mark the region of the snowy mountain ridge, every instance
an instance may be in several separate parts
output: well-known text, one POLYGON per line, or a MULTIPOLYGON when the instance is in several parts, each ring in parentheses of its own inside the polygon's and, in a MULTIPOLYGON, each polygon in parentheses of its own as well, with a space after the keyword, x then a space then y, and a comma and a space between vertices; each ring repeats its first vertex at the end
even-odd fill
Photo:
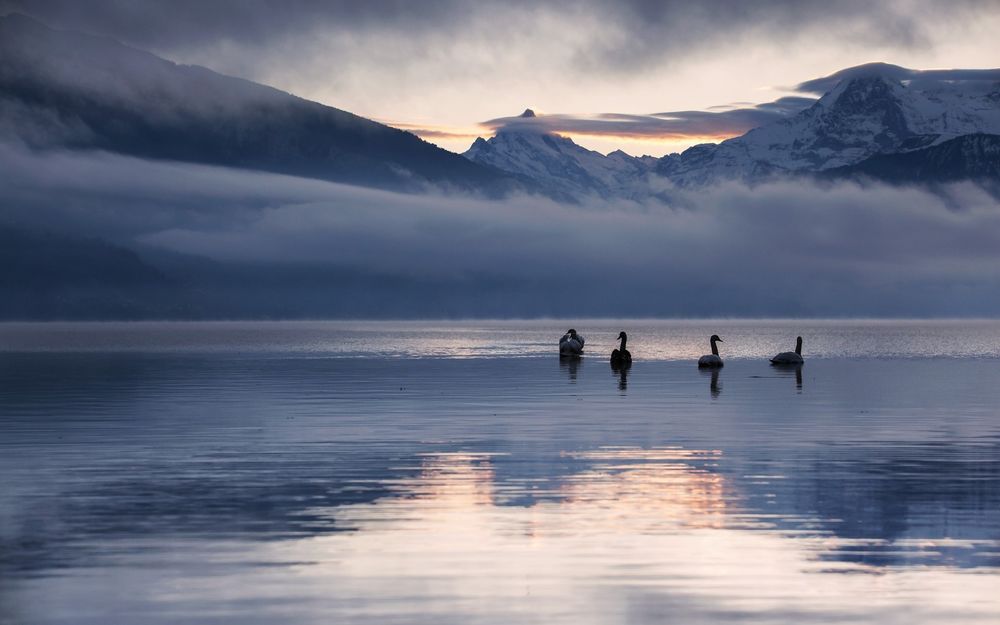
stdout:
MULTIPOLYGON (((618 151, 605 156, 575 144, 571 139, 520 125, 501 129, 489 140, 479 138, 464 155, 472 161, 535 179, 540 184, 574 196, 597 194, 606 197, 639 197, 651 194, 650 176, 658 176, 679 187, 699 187, 723 180, 737 180, 753 184, 776 176, 815 175, 830 171, 863 173, 875 177, 880 168, 853 167, 874 157, 926 150, 968 135, 1000 136, 1000 83, 986 81, 900 80, 891 74, 895 66, 873 65, 843 71, 847 76, 805 110, 717 144, 702 144, 659 159, 633 157, 618 151)), ((993 165, 969 163, 969 172, 995 171, 993 165)), ((924 169, 927 182, 935 182, 934 169, 924 169)), ((940 162, 940 150, 926 162, 940 162)), ((986 159, 991 152, 987 150, 976 152, 986 159)))
MULTIPOLYGON (((479 137, 463 155, 474 162, 535 179, 551 189, 567 195, 594 194, 605 197, 626 196, 633 192, 641 178, 651 171, 658 160, 651 157, 634 157, 619 150, 606 155, 584 148, 566 137, 529 128, 518 127, 517 129, 501 129, 489 140, 479 137)), ((534 112, 528 108, 519 118, 534 117, 534 112)))

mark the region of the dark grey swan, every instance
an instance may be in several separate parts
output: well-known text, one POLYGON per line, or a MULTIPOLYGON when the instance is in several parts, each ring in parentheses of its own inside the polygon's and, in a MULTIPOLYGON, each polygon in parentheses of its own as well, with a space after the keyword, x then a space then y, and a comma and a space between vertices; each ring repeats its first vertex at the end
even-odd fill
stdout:
POLYGON ((711 335, 710 340, 712 354, 702 356, 698 361, 698 368, 717 368, 725 366, 719 355, 717 344, 717 342, 723 342, 721 338, 717 335, 711 335))
POLYGON ((618 338, 621 342, 620 349, 614 349, 611 354, 610 361, 612 365, 623 366, 631 365, 632 361, 632 357, 630 353, 626 348, 627 342, 627 334, 623 331, 619 334, 618 338))
POLYGON ((804 361, 801 355, 802 343, 802 337, 798 336, 796 340, 796 346, 794 352, 783 352, 778 354, 770 360, 771 363, 777 365, 800 365, 804 363, 804 361))
POLYGON ((566 334, 562 336, 559 342, 559 350, 561 356, 578 356, 582 354, 585 341, 584 337, 578 334, 575 329, 569 329, 566 334))

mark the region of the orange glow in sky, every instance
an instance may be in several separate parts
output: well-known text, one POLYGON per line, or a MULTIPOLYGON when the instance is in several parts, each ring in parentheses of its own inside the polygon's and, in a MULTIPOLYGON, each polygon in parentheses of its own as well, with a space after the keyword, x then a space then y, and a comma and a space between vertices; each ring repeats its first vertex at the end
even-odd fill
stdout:
MULTIPOLYGON (((677 133, 668 133, 661 135, 574 133, 554 133, 569 138, 581 146, 605 154, 619 149, 633 156, 649 155, 658 157, 675 152, 680 152, 692 146, 704 143, 717 143, 736 135, 685 135, 677 133)), ((427 141, 445 149, 458 153, 466 152, 477 137, 489 138, 494 135, 494 130, 483 126, 448 126, 389 120, 377 120, 399 129, 409 131, 427 141)))

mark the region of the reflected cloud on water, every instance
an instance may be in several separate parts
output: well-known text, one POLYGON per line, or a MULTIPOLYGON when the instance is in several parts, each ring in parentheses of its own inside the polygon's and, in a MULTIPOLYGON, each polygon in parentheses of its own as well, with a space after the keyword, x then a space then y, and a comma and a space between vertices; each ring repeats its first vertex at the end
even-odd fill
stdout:
POLYGON ((775 369, 764 361, 728 360, 726 370, 696 373, 692 363, 637 362, 631 370, 608 371, 602 361, 535 359, 407 360, 12 354, 0 361, 0 554, 0 622, 110 624, 115 614, 141 615, 144 623, 198 622, 206 612, 237 623, 388 622, 484 623, 765 622, 993 623, 1000 606, 994 595, 1000 567, 1000 447, 996 362, 901 360, 892 363, 810 360, 810 392, 800 393, 802 369, 775 369))
MULTIPOLYGON (((723 450, 624 446, 560 452, 540 463, 515 452, 451 451, 419 452, 407 457, 348 457, 329 464, 337 449, 321 450, 291 466, 217 458, 234 477, 222 482, 216 467, 205 466, 172 484, 168 475, 147 475, 113 481, 103 489, 67 494, 76 503, 58 515, 72 541, 35 551, 77 552, 78 563, 64 562, 60 568, 82 566, 99 574, 73 578, 81 596, 104 596, 99 605, 83 600, 76 623, 108 623, 106 610, 125 609, 130 601, 166 602, 171 608, 145 622, 169 622, 179 614, 196 614, 224 600, 229 616, 241 622, 310 622, 320 615, 328 621, 395 622, 415 613, 435 622, 511 622, 527 615, 546 623, 617 622, 640 606, 699 622, 772 622, 776 616, 809 623, 849 618, 888 623, 904 612, 908 623, 937 623, 944 612, 952 622, 992 623, 1000 602, 994 598, 1000 541, 988 519, 1000 509, 996 483, 948 494, 926 487, 953 473, 958 480, 990 450, 939 449, 924 467, 914 461, 927 453, 917 447, 897 459, 872 456, 871 465, 857 467, 856 448, 827 450, 825 465, 814 467, 816 486, 730 458, 723 450), (112 583, 123 597, 109 602, 103 590, 112 583), (256 481, 274 475, 274 485, 252 488, 256 481), (933 509, 947 505, 948 518, 934 516, 933 509), (871 574, 891 580, 873 586, 871 574)), ((59 577, 17 578, 24 597, 58 583, 59 577)), ((996 478, 996 464, 983 466, 982 478, 996 478)))
MULTIPOLYGON (((494 454, 450 453, 424 455, 419 474, 392 483, 393 497, 328 510, 332 523, 355 530, 349 533, 265 546, 266 559, 312 562, 295 568, 306 588, 350 588, 352 597, 368 607, 370 618, 393 620, 410 608, 381 600, 388 586, 396 597, 435 597, 418 608, 424 616, 504 622, 527 608, 539 622, 615 622, 641 605, 685 619, 749 622, 794 616, 797 623, 862 618, 871 622, 896 622, 904 612, 908 623, 933 623, 947 612, 952 622, 987 623, 996 615, 995 579, 947 567, 875 567, 859 562, 828 562, 830 552, 883 547, 876 542, 845 539, 820 529, 792 531, 775 526, 768 516, 743 511, 740 494, 725 476, 710 469, 724 459, 720 450, 606 448, 583 452, 566 452, 566 456, 586 467, 554 486, 556 496, 525 506, 503 505, 513 486, 498 481, 498 465, 506 456, 494 454), (879 585, 862 572, 890 578, 879 585)), ((996 548, 996 542, 927 540, 894 542, 893 550, 930 553, 957 541, 962 549, 996 548)))

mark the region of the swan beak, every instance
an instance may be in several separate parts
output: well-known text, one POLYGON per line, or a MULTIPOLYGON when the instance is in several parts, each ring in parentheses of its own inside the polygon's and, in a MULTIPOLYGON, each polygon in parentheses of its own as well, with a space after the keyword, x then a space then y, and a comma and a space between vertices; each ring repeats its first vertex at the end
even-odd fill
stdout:
POLYGON ((719 338, 718 340, 717 338, 717 342, 724 342, 723 339, 719 338))

